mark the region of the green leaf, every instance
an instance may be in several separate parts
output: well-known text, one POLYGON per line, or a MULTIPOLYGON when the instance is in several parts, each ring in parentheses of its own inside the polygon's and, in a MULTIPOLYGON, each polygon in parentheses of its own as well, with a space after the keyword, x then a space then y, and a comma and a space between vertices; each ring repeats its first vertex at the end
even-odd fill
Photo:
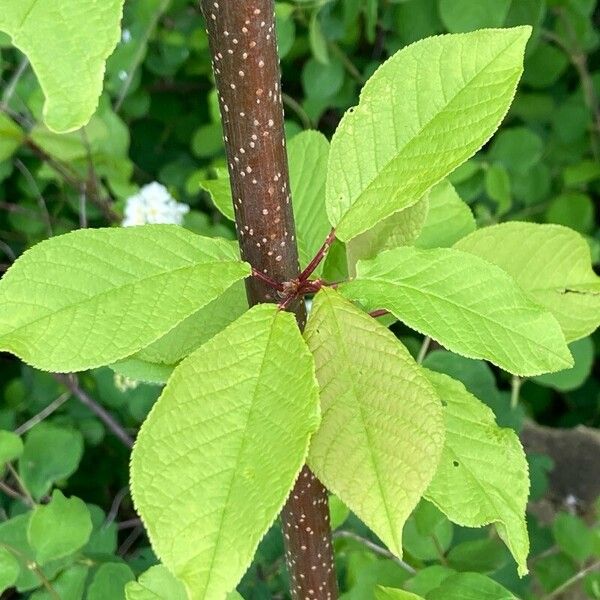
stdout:
POLYGON ((116 554, 117 548, 117 538, 118 534, 117 525, 114 521, 109 523, 106 522, 106 515, 100 507, 90 504, 86 504, 89 512, 92 524, 92 531, 88 541, 82 550, 83 554, 116 554))
POLYGON ((406 582, 406 587, 412 592, 425 596, 432 590, 440 586, 443 581, 455 573, 455 571, 447 567, 440 565, 432 565, 419 570, 415 576, 414 576, 406 582))
POLYGON ((229 220, 234 221, 235 217, 234 211, 229 177, 226 170, 222 169, 217 169, 217 179, 204 180, 200 182, 200 187, 209 194, 217 209, 229 220))
POLYGON ((327 217, 325 209, 325 190, 329 149, 329 143, 323 134, 316 131, 304 131, 293 138, 288 145, 288 155, 294 215, 296 224, 300 262, 303 267, 307 265, 317 252, 325 240, 331 229, 327 217))
POLYGON ((492 144, 489 154, 490 159, 503 164, 509 170, 518 174, 526 174, 541 158, 543 153, 544 147, 542 139, 535 133, 531 130, 525 127, 517 127, 505 129, 496 136, 492 144))
POLYGON ((518 564, 519 572, 522 576, 527 573, 527 558, 529 543, 525 517, 525 511, 529 490, 528 466, 520 441, 513 430, 500 428, 496 425, 493 412, 468 391, 461 383, 445 375, 425 370, 426 374, 442 401, 446 431, 446 439, 439 467, 425 496, 454 522, 462 526, 480 527, 494 522, 500 536, 507 545, 518 564))
POLYGON ((335 495, 331 494, 329 497, 329 503, 330 523, 332 531, 336 529, 342 525, 350 515, 350 509, 335 495))
POLYGON ((322 30, 320 21, 318 17, 319 10, 315 10, 311 18, 309 26, 309 41, 311 50, 314 57, 320 62, 324 64, 329 64, 329 54, 327 46, 327 41, 322 30))
POLYGON ((27 534, 29 543, 36 553, 36 561, 42 565, 52 560, 71 555, 85 545, 89 539, 92 529, 92 524, 89 512, 84 502, 75 496, 67 500, 60 490, 54 490, 51 502, 47 505, 37 506, 30 520, 27 534))
POLYGON ((385 308, 415 330, 430 336, 453 352, 472 358, 484 358, 510 372, 522 375, 535 375, 572 366, 572 360, 558 323, 550 314, 529 299, 506 272, 482 259, 457 250, 444 248, 427 250, 405 247, 382 253, 372 261, 362 261, 357 265, 357 279, 339 287, 344 294, 370 310, 385 308))
POLYGON ((279 512, 306 457, 309 439, 319 420, 318 393, 313 360, 301 337, 293 316, 272 305, 260 305, 252 309, 201 347, 178 366, 141 429, 132 455, 131 482, 135 504, 144 521, 156 553, 173 574, 184 582, 193 599, 217 598, 234 587, 250 563, 258 543, 279 512))
POLYGON ((558 546, 563 552, 579 563, 586 561, 594 552, 595 538, 594 532, 589 528, 583 520, 573 515, 561 512, 557 516, 552 525, 552 532, 558 546))
POLYGON ((175 578, 163 565, 158 565, 151 568, 140 576, 138 582, 131 582, 126 585, 125 590, 126 600, 189 600, 183 583, 175 578))
POLYGON ((460 573, 449 577, 442 582, 441 586, 430 592, 427 596, 427 600, 518 600, 515 596, 498 583, 483 575, 475 573, 460 573))
POLYGON ((115 48, 120 36, 120 24, 124 0, 107 0, 103 2, 92 0, 61 0, 60 5, 51 0, 9 0, 4 6, 0 16, 0 29, 11 36, 13 44, 27 55, 38 78, 45 95, 44 118, 49 128, 58 132, 72 131, 86 124, 96 109, 101 92, 106 60, 115 48), (82 51, 74 51, 77 47, 82 51))
POLYGON ((139 381, 152 384, 162 384, 167 382, 176 365, 167 365, 159 363, 148 362, 134 357, 133 356, 108 366, 117 374, 135 381, 139 381))
POLYGON ((478 0, 474 2, 471 0, 439 0, 439 10, 441 19, 449 31, 455 33, 472 31, 478 29, 493 27, 500 27, 504 24, 513 0, 478 0))
POLYGON ((440 554, 445 552, 449 547, 452 541, 454 530, 452 523, 432 504, 422 499, 415 510, 406 523, 403 532, 403 545, 406 552, 414 558, 425 561, 429 561, 440 558, 440 554))
POLYGON ((459 571, 471 571, 485 573, 492 573, 503 567, 507 562, 507 553, 506 549, 497 538, 482 538, 484 539, 472 540, 463 542, 453 547, 448 554, 447 559, 449 566, 459 571))
POLYGON ((435 472, 443 440, 443 430, 438 399, 409 353, 391 332, 331 290, 323 290, 316 296, 304 337, 314 355, 321 392, 322 424, 312 440, 308 463, 323 483, 381 538, 396 555, 402 555, 401 532, 407 517, 416 505, 435 472), (373 354, 373 348, 377 348, 377 359, 373 354))
POLYGON ((585 239, 572 230, 560 226, 529 223, 511 222, 485 228, 473 233, 456 244, 456 248, 471 253, 497 265, 511 275, 532 300, 548 309, 557 319, 568 342, 588 336, 600 325, 600 278, 592 270, 589 246, 585 239))
POLYGON ((550 204, 544 216, 546 222, 565 226, 580 232, 581 233, 590 233, 593 229, 595 225, 595 213, 594 202, 589 195, 579 192, 566 192, 556 197, 550 204))
POLYGON ((133 572, 128 565, 117 563, 108 563, 100 566, 96 572, 88 588, 86 600, 125 600, 125 587, 128 582, 135 581, 135 577, 133 572))
POLYGON ((47 493, 54 482, 68 477, 76 471, 83 453, 83 439, 80 432, 48 423, 42 422, 30 431, 26 436, 23 453, 19 460, 18 466, 20 475, 25 485, 35 499, 39 499, 47 493))
POLYGON ((10 551, 4 547, 0 546, 0 595, 7 589, 14 586, 19 576, 20 570, 20 566, 18 561, 10 551))
POLYGON ((564 392, 571 391, 580 387, 585 383, 592 370, 594 362, 594 345, 592 339, 588 337, 569 344, 569 348, 574 358, 575 365, 570 369, 549 374, 542 375, 534 378, 536 383, 564 392))
POLYGON ((165 335, 129 358, 162 365, 167 365, 174 368, 177 363, 247 311, 248 304, 245 292, 244 283, 240 281, 234 284, 220 296, 202 308, 185 319, 165 335))
POLYGON ((376 589, 375 598, 377 600, 425 600, 421 597, 409 592, 403 590, 385 587, 380 587, 376 589))
POLYGON ((236 282, 249 274, 249 266, 239 260, 235 243, 217 239, 200 237, 178 226, 149 225, 140 227, 97 229, 83 229, 44 241, 22 255, 0 281, 0 298, 3 308, 0 318, 0 349, 10 351, 37 368, 53 371, 77 371, 111 363, 128 356, 156 340, 180 322, 216 298, 236 282))
POLYGON ((346 242, 394 213, 415 203, 433 186, 476 152, 492 135, 508 110, 521 74, 524 48, 531 31, 530 26, 511 29, 480 31, 468 34, 448 35, 425 39, 400 51, 380 67, 363 88, 358 106, 346 113, 332 139, 327 185, 327 211, 331 224, 336 227, 338 238, 346 242))
POLYGON ((506 169, 502 165, 494 164, 489 166, 485 174, 485 186, 487 195, 496 203, 497 207, 495 214, 501 216, 505 214, 510 210, 512 203, 510 178, 506 169))
POLYGON ((429 210, 421 231, 414 243, 417 247, 425 249, 439 247, 450 247, 458 240, 472 232, 476 229, 476 223, 470 208, 459 196, 454 187, 449 181, 444 180, 429 191, 429 210))
POLYGON ((372 258, 385 249, 392 249, 399 246, 410 245, 419 237, 429 212, 429 193, 424 198, 412 206, 396 213, 385 219, 372 228, 349 241, 346 245, 347 260, 349 270, 354 273, 356 264, 359 260, 372 258))
POLYGON ((89 569, 88 565, 76 564, 61 571, 55 579, 51 583, 53 591, 52 593, 45 588, 39 589, 30 596, 30 600, 55 600, 59 598, 62 600, 83 600, 84 596, 86 581, 89 569))
POLYGON ((3 112, 0 112, 0 162, 10 158, 14 152, 18 149, 25 139, 25 135, 21 127, 3 112))
POLYGON ((4 465, 17 459, 22 455, 24 446, 21 437, 9 431, 4 430, 0 430, 0 471, 4 465))

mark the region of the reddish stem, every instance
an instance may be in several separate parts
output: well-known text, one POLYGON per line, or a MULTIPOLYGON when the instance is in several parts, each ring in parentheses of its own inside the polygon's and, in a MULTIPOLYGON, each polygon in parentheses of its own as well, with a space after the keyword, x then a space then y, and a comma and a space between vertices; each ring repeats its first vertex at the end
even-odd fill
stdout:
POLYGON ((336 238, 335 229, 332 229, 322 246, 308 265, 302 272, 299 277, 300 281, 307 281, 318 267, 325 257, 336 238))
POLYGON ((369 313, 370 316, 374 318, 378 318, 390 314, 388 310, 384 309, 379 309, 373 311, 369 313))

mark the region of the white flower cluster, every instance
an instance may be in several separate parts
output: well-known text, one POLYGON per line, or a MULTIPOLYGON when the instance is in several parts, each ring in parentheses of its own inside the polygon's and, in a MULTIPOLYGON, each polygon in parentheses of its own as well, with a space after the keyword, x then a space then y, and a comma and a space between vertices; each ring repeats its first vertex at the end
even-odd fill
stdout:
POLYGON ((135 195, 128 198, 125 207, 125 217, 122 223, 123 227, 150 224, 164 223, 181 225, 185 214, 189 212, 190 208, 187 204, 179 203, 173 198, 165 187, 156 181, 145 186, 135 195))

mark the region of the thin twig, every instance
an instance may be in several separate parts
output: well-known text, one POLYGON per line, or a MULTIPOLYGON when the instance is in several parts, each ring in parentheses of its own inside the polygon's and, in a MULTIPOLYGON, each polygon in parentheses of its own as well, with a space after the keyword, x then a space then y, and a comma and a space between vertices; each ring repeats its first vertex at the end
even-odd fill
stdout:
POLYGON ((284 105, 288 106, 298 117, 302 123, 304 129, 313 129, 314 125, 310 117, 299 103, 292 97, 285 93, 282 93, 282 98, 284 105))
POLYGON ((53 374, 54 378, 66 386, 77 399, 99 418, 114 435, 126 446, 131 449, 134 443, 133 440, 118 421, 107 411, 84 391, 80 387, 76 377, 62 374, 53 374))
POLYGON ((393 561, 413 576, 417 571, 407 563, 397 557, 387 549, 378 545, 370 540, 350 531, 344 530, 338 530, 333 533, 333 539, 342 538, 351 539, 360 543, 375 553, 393 561))
POLYGON ((53 232, 50 214, 49 213, 46 202, 33 176, 29 170, 20 159, 15 159, 14 163, 17 168, 25 178, 36 197, 46 228, 46 232, 49 238, 53 236, 53 232))
POLYGON ((129 493, 129 487, 125 486, 118 492, 113 500, 110 511, 107 515, 103 526, 105 527, 109 525, 116 519, 118 512, 120 506, 123 500, 129 493))
POLYGON ((1 106, 3 108, 8 106, 17 86, 20 79, 27 69, 30 63, 27 57, 24 55, 10 80, 8 82, 2 97, 2 101, 1 106))
POLYGON ((22 435, 49 416, 64 404, 71 396, 71 392, 65 392, 59 396, 52 402, 42 410, 27 421, 14 430, 14 433, 18 435, 22 435))
POLYGON ((117 553, 121 556, 124 556, 130 549, 138 538, 139 536, 143 534, 144 530, 143 526, 141 524, 134 527, 128 536, 119 548, 117 553))
POLYGON ((600 561, 598 561, 583 569, 577 573, 561 585, 546 596, 541 599, 544 600, 551 600, 558 597, 566 590, 571 587, 592 572, 596 570, 600 569, 600 561))
POLYGON ((431 342, 431 337, 426 336, 423 341, 416 360, 417 364, 421 364, 425 358, 429 350, 431 342))
POLYGON ((27 504, 27 499, 20 493, 16 490, 15 490, 3 481, 0 481, 0 491, 10 497, 21 501, 27 504))
POLYGON ((321 247, 307 266, 301 273, 299 277, 299 281, 307 281, 325 258, 331 246, 334 242, 336 238, 335 229, 332 229, 321 247))
POLYGON ((522 388, 523 379, 513 374, 511 382, 511 409, 513 410, 517 408, 519 402, 520 392, 521 386, 522 388))
POLYGON ((18 486, 22 493, 27 505, 33 508, 36 504, 24 483, 14 467, 9 462, 5 465, 7 469, 15 480, 18 486))
POLYGON ((12 249, 8 244, 1 240, 0 241, 0 251, 1 249, 12 263, 16 260, 16 255, 12 249))
POLYGON ((135 527, 142 526, 142 522, 140 518, 134 518, 123 521, 117 523, 117 528, 118 530, 122 530, 129 529, 135 527))

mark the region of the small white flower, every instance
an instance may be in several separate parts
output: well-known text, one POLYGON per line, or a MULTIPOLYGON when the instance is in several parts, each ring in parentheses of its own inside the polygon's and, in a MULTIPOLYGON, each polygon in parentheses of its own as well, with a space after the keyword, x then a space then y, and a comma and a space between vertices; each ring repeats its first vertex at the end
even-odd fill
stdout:
POLYGON ((127 43, 131 41, 132 37, 130 30, 126 29, 123 29, 121 38, 123 43, 127 43))
POLYGON ((123 375, 116 373, 114 375, 114 384, 117 389, 123 393, 135 389, 139 386, 139 382, 123 375))
POLYGON ((141 188, 139 193, 127 199, 125 207, 125 216, 122 223, 123 226, 132 226, 150 224, 164 223, 182 225, 184 215, 188 213, 190 209, 188 205, 176 202, 165 187, 156 181, 141 188))

